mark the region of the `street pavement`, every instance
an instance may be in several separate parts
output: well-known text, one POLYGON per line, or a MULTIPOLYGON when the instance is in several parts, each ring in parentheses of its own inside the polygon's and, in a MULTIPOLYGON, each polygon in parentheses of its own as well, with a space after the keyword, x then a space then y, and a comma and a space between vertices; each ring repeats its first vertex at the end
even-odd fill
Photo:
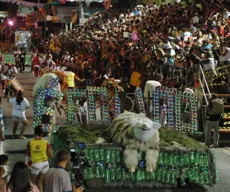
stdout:
MULTIPOLYGON (((2 98, 2 106, 4 115, 5 127, 5 134, 6 140, 0 144, 0 154, 6 154, 10 157, 6 168, 9 175, 16 161, 25 161, 25 152, 26 146, 29 140, 29 139, 33 138, 32 120, 33 116, 33 105, 32 90, 34 83, 35 85, 36 80, 31 73, 27 72, 18 75, 17 78, 20 83, 21 83, 25 90, 24 95, 29 101, 31 106, 26 112, 27 117, 29 122, 29 126, 26 130, 25 135, 28 138, 24 140, 20 139, 11 139, 12 135, 12 122, 11 118, 12 106, 8 103, 6 98, 2 98)), ((152 192, 230 192, 230 168, 229 164, 230 158, 230 148, 220 148, 218 149, 213 149, 216 156, 216 165, 219 172, 219 181, 214 187, 210 187, 206 186, 202 188, 200 187, 187 188, 173 189, 100 189, 100 192, 143 192, 141 191, 152 192)), ((87 192, 98 192, 98 189, 87 189, 87 192)), ((58 116, 58 123, 62 123, 64 121, 58 116)), ((0 93, 1 97, 4 93, 0 93)), ((48 140, 50 138, 45 138, 48 140)), ((29 68, 26 70, 29 71, 29 68)))

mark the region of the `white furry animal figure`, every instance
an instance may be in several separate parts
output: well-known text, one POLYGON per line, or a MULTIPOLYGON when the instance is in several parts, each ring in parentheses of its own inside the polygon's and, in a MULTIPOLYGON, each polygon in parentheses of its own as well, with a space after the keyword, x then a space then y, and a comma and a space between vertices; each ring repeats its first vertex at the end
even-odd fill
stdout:
MULTIPOLYGON (((144 98, 149 98, 148 97, 148 90, 150 92, 150 96, 151 98, 154 90, 155 92, 156 87, 162 86, 160 82, 152 80, 150 80, 146 82, 144 90, 144 98)), ((146 99, 144 100, 148 101, 146 99)))
MULTIPOLYGON (((49 73, 45 74, 39 78, 36 84, 34 85, 33 90, 33 97, 35 97, 39 88, 47 88, 50 82, 53 78, 58 78, 57 75, 56 75, 53 73, 49 73)), ((61 87, 59 83, 58 84, 54 89, 61 92, 61 87)))
POLYGON ((187 93, 194 94, 194 91, 193 90, 189 88, 185 88, 184 93, 187 93))
POLYGON ((138 114, 133 113, 129 112, 126 112, 121 114, 113 120, 110 130, 111 137, 114 143, 125 146, 124 157, 124 161, 126 166, 131 172, 135 172, 135 170, 138 165, 138 151, 142 152, 146 152, 145 161, 146 159, 146 171, 151 172, 156 168, 158 158, 159 150, 159 139, 160 141, 158 129, 161 127, 161 123, 154 122, 143 114, 142 113, 138 114))

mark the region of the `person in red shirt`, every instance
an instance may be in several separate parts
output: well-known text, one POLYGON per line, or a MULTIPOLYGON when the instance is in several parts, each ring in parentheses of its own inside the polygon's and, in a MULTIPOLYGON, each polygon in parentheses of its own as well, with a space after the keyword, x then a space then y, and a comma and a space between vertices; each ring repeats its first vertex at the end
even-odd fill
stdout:
POLYGON ((33 57, 31 69, 31 73, 33 71, 36 78, 38 78, 41 64, 40 59, 38 54, 34 57, 33 57))

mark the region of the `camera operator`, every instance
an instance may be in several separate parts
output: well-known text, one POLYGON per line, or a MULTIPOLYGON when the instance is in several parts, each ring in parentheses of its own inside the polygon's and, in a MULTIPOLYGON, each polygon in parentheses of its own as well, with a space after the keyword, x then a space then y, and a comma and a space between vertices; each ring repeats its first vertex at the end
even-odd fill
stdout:
POLYGON ((53 168, 50 168, 46 175, 44 183, 44 192, 81 192, 84 191, 80 188, 76 188, 75 186, 72 186, 70 177, 69 173, 65 170, 68 166, 70 162, 70 155, 68 151, 65 150, 61 150, 57 153, 56 158, 57 162, 57 166, 53 168))

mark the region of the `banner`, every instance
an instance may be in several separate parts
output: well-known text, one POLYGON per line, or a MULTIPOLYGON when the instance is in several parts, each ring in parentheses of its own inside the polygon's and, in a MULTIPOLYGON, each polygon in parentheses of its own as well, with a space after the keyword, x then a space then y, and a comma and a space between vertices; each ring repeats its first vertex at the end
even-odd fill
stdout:
MULTIPOLYGON (((13 54, 1 54, 3 55, 4 63, 6 64, 13 63, 11 64, 15 65, 15 59, 13 54)), ((26 65, 31 66, 32 65, 31 54, 27 54, 25 58, 26 65)), ((46 55, 45 54, 41 54, 43 58, 44 56, 44 59, 46 55)))
POLYGON ((18 5, 22 5, 26 7, 36 7, 40 8, 44 6, 46 4, 38 3, 34 3, 26 1, 22 1, 18 0, 20 1, 16 0, 0 0, 0 2, 12 3, 12 4, 16 3, 18 5))
POLYGON ((34 12, 34 8, 32 7, 18 6, 17 15, 17 16, 26 17, 28 13, 29 14, 32 14, 34 12))
POLYGON ((74 24, 77 20, 77 11, 76 10, 72 10, 72 24, 74 24))
POLYGON ((15 34, 15 46, 23 47, 27 47, 31 46, 28 44, 31 44, 31 39, 32 33, 29 31, 16 31, 15 34))
MULTIPOLYGON (((4 63, 7 64, 11 63, 15 65, 15 59, 13 54, 2 54, 4 59, 4 63)), ((30 65, 32 65, 31 56, 32 55, 26 55, 26 59, 25 57, 26 61, 26 65, 32 66, 30 65)))

